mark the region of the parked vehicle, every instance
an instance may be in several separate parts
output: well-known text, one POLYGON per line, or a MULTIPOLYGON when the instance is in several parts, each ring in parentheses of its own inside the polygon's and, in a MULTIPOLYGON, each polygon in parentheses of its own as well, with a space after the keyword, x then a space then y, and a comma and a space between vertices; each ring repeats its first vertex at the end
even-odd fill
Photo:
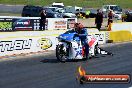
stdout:
POLYGON ((35 6, 28 5, 24 6, 24 7, 22 11, 22 17, 39 17, 40 15, 40 13, 43 8, 39 6, 35 6))
POLYGON ((90 18, 95 18, 97 13, 97 10, 95 9, 91 9, 89 15, 90 18))
POLYGON ((132 10, 129 10, 127 11, 123 14, 124 16, 125 17, 121 16, 125 19, 122 19, 127 22, 132 22, 132 10))
POLYGON ((56 13, 58 12, 53 12, 51 9, 45 8, 38 6, 33 6, 28 5, 24 6, 24 7, 22 11, 22 17, 40 17, 40 13, 42 10, 46 10, 46 14, 47 18, 57 18, 61 17, 60 14, 56 13))
POLYGON ((53 8, 44 8, 42 9, 46 10, 47 15, 46 13, 47 18, 62 18, 62 14, 59 13, 53 10, 53 8))
POLYGON ((107 17, 108 15, 108 13, 111 9, 112 10, 115 18, 120 19, 122 18, 122 8, 120 6, 116 5, 103 5, 102 8, 103 13, 104 17, 107 17))
POLYGON ((61 2, 54 2, 52 5, 52 7, 64 8, 64 4, 61 2))
POLYGON ((66 10, 62 8, 58 8, 57 10, 56 8, 56 12, 61 13, 63 18, 76 18, 76 15, 72 13, 64 11, 66 10))
POLYGON ((43 7, 46 8, 50 9, 54 12, 57 12, 55 11, 59 8, 57 7, 43 7))
POLYGON ((86 12, 82 7, 74 6, 68 6, 66 7, 65 8, 66 12, 76 14, 77 17, 86 17, 86 12))
POLYGON ((65 8, 66 12, 75 13, 76 13, 83 10, 82 7, 74 6, 66 6, 65 8))

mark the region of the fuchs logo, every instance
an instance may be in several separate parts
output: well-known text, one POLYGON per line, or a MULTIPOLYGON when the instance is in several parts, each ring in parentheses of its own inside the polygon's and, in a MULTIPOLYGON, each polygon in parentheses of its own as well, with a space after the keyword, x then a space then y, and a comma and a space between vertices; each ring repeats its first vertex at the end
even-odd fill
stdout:
POLYGON ((30 20, 26 19, 21 19, 19 20, 18 20, 14 23, 17 25, 22 25, 27 26, 31 24, 30 20))
POLYGON ((46 38, 42 38, 38 40, 39 45, 41 48, 41 49, 45 50, 51 47, 52 45, 52 41, 50 39, 46 38))

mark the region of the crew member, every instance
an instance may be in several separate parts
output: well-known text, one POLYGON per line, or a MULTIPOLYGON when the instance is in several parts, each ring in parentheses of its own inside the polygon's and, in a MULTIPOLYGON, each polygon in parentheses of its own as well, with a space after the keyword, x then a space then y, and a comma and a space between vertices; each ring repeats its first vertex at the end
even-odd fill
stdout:
POLYGON ((40 14, 41 17, 40 22, 40 30, 45 30, 46 17, 46 11, 44 10, 42 10, 40 14))
POLYGON ((108 25, 107 25, 108 27, 110 23, 113 23, 113 18, 114 16, 111 9, 110 12, 108 14, 108 25))
POLYGON ((95 23, 98 30, 100 31, 103 21, 103 16, 102 11, 101 13, 99 9, 98 8, 95 20, 95 23))

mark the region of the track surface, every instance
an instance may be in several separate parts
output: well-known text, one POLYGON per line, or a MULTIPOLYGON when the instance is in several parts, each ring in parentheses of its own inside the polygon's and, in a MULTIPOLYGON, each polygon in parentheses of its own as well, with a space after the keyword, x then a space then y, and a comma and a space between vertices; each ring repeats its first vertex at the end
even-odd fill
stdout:
POLYGON ((112 56, 109 56, 99 55, 95 58, 91 59, 87 61, 72 62, 60 63, 56 60, 54 51, 45 53, 41 53, 37 55, 22 56, 12 57, 6 60, 0 60, 0 88, 130 88, 128 87, 132 86, 132 83, 124 84, 87 84, 81 85, 77 83, 75 79, 78 66, 82 65, 88 73, 100 74, 104 73, 102 74, 131 74, 132 76, 132 43, 128 43, 124 44, 107 47, 103 48, 114 53, 116 55, 112 56))

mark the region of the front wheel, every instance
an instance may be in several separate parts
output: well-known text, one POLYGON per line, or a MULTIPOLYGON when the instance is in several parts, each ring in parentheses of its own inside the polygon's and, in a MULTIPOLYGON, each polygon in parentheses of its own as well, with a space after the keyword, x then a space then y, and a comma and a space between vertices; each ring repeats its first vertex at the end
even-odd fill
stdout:
POLYGON ((67 58, 66 54, 66 50, 64 50, 64 46, 62 45, 57 45, 56 48, 56 56, 58 61, 62 62, 66 62, 67 58))

